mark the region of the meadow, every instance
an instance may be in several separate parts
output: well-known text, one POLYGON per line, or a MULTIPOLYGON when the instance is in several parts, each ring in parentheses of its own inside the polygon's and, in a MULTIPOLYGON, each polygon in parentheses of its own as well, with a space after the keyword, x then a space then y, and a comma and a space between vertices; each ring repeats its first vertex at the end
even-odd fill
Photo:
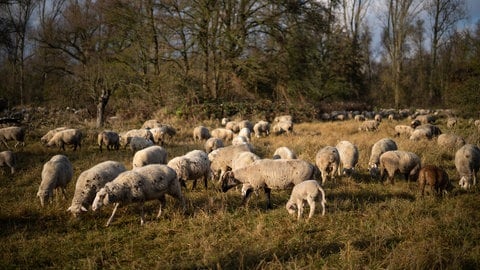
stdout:
MULTIPOLYGON (((97 212, 88 211, 81 219, 75 219, 66 210, 71 203, 76 179, 81 172, 104 160, 121 161, 130 169, 133 153, 128 149, 98 152, 92 123, 77 122, 86 135, 81 149, 74 152, 69 148, 64 152, 42 146, 39 139, 51 126, 37 127, 28 131, 26 146, 17 152, 18 172, 12 177, 5 168, 0 175, 0 269, 340 269, 478 269, 480 265, 480 201, 478 188, 468 191, 458 189, 458 177, 454 165, 454 149, 438 148, 436 140, 415 142, 402 138, 394 138, 400 150, 414 151, 421 157, 422 163, 444 166, 456 188, 445 197, 420 196, 417 184, 398 177, 393 186, 370 178, 366 168, 372 144, 383 137, 393 137, 393 127, 398 124, 407 124, 408 120, 396 121, 383 120, 377 132, 358 132, 359 123, 351 120, 341 122, 307 122, 295 124, 293 135, 272 136, 252 139, 257 155, 269 159, 277 147, 287 146, 294 150, 300 158, 314 163, 316 152, 326 145, 334 145, 341 140, 349 140, 359 147, 360 157, 354 177, 337 177, 336 182, 327 182, 324 187, 327 199, 326 215, 322 217, 319 210, 308 222, 289 215, 284 207, 291 191, 272 191, 273 210, 265 210, 266 202, 263 192, 252 196, 248 207, 240 207, 241 195, 239 190, 231 190, 226 193, 218 192, 218 186, 210 181, 208 191, 199 183, 196 190, 184 189, 187 205, 187 213, 182 213, 177 203, 169 197, 162 217, 155 219, 158 203, 154 201, 146 203, 147 223, 141 227, 138 206, 133 204, 119 208, 111 226, 104 227, 113 207, 107 206, 97 212), (36 196, 43 164, 58 152, 67 155, 74 166, 74 179, 67 188, 68 199, 64 200, 57 193, 52 203, 42 208, 36 196)), ((218 126, 217 121, 184 121, 177 119, 168 119, 178 131, 177 135, 165 145, 170 159, 194 149, 203 149, 203 143, 194 143, 191 134, 194 126, 201 124, 211 127, 218 126)), ((470 143, 478 144, 480 137, 476 128, 463 119, 455 129, 447 129, 443 119, 439 119, 438 123, 443 132, 453 132, 462 136, 470 143)), ((128 121, 109 127, 117 131, 141 127, 142 121, 128 121)))

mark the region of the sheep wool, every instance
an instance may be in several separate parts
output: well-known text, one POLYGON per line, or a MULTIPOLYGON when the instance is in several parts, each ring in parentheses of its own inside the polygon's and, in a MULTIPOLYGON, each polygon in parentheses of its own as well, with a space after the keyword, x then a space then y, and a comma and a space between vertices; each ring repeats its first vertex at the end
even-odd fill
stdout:
POLYGON ((41 182, 37 194, 40 200, 42 208, 48 200, 53 197, 53 193, 54 189, 61 189, 64 198, 66 198, 66 186, 71 180, 73 176, 73 169, 72 165, 67 157, 63 155, 55 155, 48 161, 44 164, 41 175, 41 182))
POLYGON ((326 215, 325 214, 325 203, 326 205, 325 193, 319 183, 315 180, 306 180, 294 186, 289 199, 285 206, 289 214, 294 214, 297 210, 297 219, 298 221, 301 217, 303 213, 304 200, 308 203, 310 208, 308 218, 309 220, 313 215, 316 208, 316 202, 320 203, 322 207, 322 216, 326 215))

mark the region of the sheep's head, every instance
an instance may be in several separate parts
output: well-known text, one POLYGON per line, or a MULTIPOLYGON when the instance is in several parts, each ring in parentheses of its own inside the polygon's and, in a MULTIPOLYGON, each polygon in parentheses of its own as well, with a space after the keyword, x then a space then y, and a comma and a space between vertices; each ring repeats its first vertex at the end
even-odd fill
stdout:
POLYGON ((466 176, 462 176, 459 182, 459 186, 464 189, 469 189, 471 187, 472 183, 472 176, 470 175, 466 176))
POLYGON ((79 204, 72 204, 67 210, 67 211, 72 213, 75 218, 79 217, 82 212, 86 212, 88 211, 83 205, 79 204))
POLYGON ((50 192, 47 190, 39 190, 37 194, 37 197, 39 197, 41 206, 44 207, 45 203, 49 201, 48 200, 49 196, 51 196, 50 192))
POLYGON ((98 209, 99 209, 104 205, 108 205, 110 201, 109 195, 107 189, 105 188, 103 188, 98 191, 92 204, 92 210, 95 211, 98 209))
POLYGON ((369 171, 372 178, 377 179, 378 179, 379 175, 379 169, 377 164, 373 163, 369 164, 369 171))
POLYGON ((227 192, 230 188, 234 187, 240 184, 240 183, 235 177, 233 172, 232 171, 228 171, 224 173, 221 179, 221 184, 222 190, 223 192, 227 192))
POLYGON ((292 215, 298 210, 297 207, 297 205, 291 201, 288 201, 286 205, 286 208, 289 214, 292 215))

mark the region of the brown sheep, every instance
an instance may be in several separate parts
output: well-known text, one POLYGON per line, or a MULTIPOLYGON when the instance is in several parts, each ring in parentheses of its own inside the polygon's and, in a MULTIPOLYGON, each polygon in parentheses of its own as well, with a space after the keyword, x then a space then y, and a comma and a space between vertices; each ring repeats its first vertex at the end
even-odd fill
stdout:
POLYGON ((445 170, 441 168, 434 165, 425 165, 420 171, 418 180, 419 188, 423 197, 426 185, 430 186, 431 194, 440 195, 447 192, 452 190, 453 186, 450 181, 448 175, 445 170))

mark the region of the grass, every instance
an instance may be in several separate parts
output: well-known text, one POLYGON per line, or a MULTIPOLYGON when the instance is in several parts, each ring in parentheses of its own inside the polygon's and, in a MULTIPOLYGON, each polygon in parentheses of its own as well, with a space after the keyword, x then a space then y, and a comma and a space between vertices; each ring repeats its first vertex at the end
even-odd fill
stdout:
MULTIPOLYGON (((27 146, 17 153, 19 166, 18 172, 13 178, 5 171, 0 174, 0 269, 215 269, 478 269, 480 262, 480 202, 477 189, 467 192, 456 189, 444 198, 420 197, 415 183, 408 183, 399 178, 393 186, 371 180, 366 169, 371 146, 378 139, 392 136, 394 126, 400 122, 383 121, 378 132, 369 133, 357 131, 358 123, 351 121, 339 122, 317 122, 296 124, 294 135, 253 139, 257 154, 270 158, 277 147, 286 145, 292 148, 300 158, 313 162, 316 152, 325 145, 334 145, 340 140, 350 140, 358 146, 360 153, 358 172, 353 178, 339 178, 336 183, 329 182, 324 186, 327 196, 327 214, 321 218, 318 211, 309 222, 289 216, 284 207, 290 191, 272 191, 273 210, 265 210, 266 202, 262 192, 252 196, 248 207, 240 207, 241 196, 239 191, 219 192, 212 188, 206 191, 200 183, 195 191, 185 191, 188 209, 184 215, 170 197, 162 218, 155 220, 158 202, 148 202, 145 207, 148 214, 146 224, 141 227, 137 205, 120 207, 110 227, 104 227, 112 208, 107 206, 98 213, 89 212, 80 219, 75 219, 65 211, 71 202, 56 196, 51 204, 42 209, 36 196, 43 163, 59 151, 42 147, 38 140, 45 130, 29 133, 27 146)), ((73 163, 75 179, 84 170, 102 161, 110 159, 124 162, 130 169, 132 153, 128 150, 98 152, 92 135, 87 137, 80 151, 73 152, 69 149, 65 153, 73 163)), ((424 163, 443 165, 456 186, 458 180, 453 163, 455 149, 441 149, 433 141, 412 142, 405 138, 395 138, 399 148, 417 153, 424 163)), ((202 149, 202 143, 195 144, 191 138, 194 123, 176 123, 179 130, 176 138, 166 146, 170 158, 194 149, 202 149)), ((478 131, 466 124, 452 131, 439 123, 444 132, 454 132, 463 136, 471 143, 478 143, 478 131)), ((70 200, 73 195, 74 184, 73 180, 67 191, 70 200)))

